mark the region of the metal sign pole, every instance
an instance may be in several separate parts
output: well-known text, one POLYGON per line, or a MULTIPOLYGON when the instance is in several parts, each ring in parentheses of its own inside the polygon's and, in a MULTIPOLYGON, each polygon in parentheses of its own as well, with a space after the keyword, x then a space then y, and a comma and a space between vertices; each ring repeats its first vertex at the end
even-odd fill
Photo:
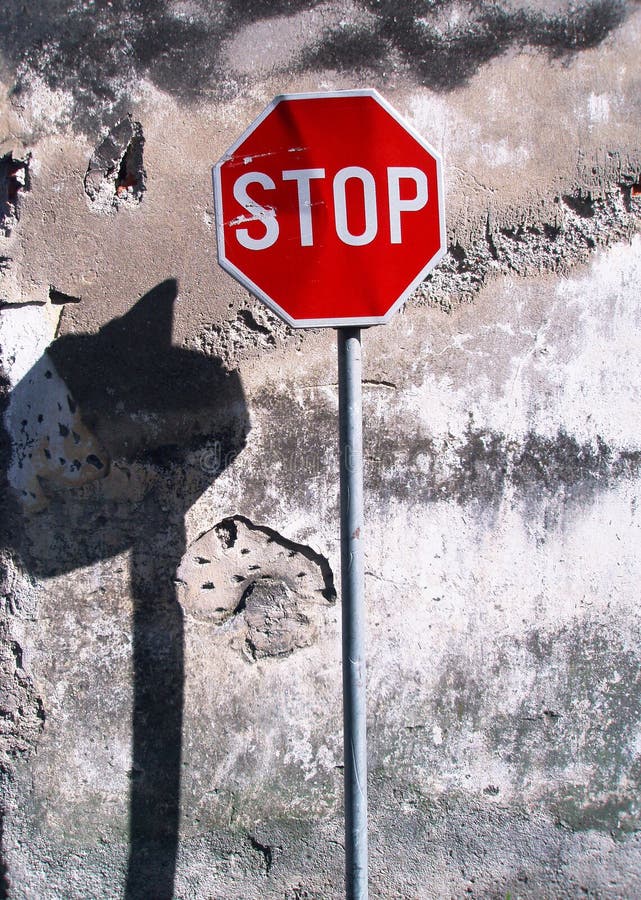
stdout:
POLYGON ((213 177, 218 259, 221 266, 290 326, 303 328, 334 327, 338 332, 340 457, 346 889, 348 900, 367 900, 367 790, 364 604, 362 401, 360 328, 386 323, 447 252, 441 156, 375 90, 357 90, 279 95, 251 124, 213 167, 213 177), (270 192, 264 207, 254 199, 255 185, 270 192), (365 230, 354 235, 349 226, 358 224, 365 199, 365 230), (353 291, 354 282, 366 274, 371 291, 353 291), (313 267, 314 278, 292 279, 291 272, 313 267), (379 210, 389 211, 389 227, 379 227, 379 210), (363 194, 346 189, 353 178, 360 182, 363 194), (298 197, 298 215, 291 213, 294 195, 298 197), (394 278, 382 277, 393 268, 394 278))
POLYGON ((365 629, 363 527, 362 377, 360 328, 338 328, 339 418, 341 541, 343 706, 344 741, 345 850, 346 900, 368 900, 367 873, 367 785, 365 629))

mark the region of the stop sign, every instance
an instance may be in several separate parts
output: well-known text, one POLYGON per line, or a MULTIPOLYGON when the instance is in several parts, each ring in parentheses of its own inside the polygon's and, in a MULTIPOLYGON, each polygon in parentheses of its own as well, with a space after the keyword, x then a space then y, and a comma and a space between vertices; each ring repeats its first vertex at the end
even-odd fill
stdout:
POLYGON ((375 90, 287 95, 277 97, 223 156, 213 169, 219 261, 221 266, 293 327, 374 325, 385 322, 443 256, 446 251, 441 158, 375 90))

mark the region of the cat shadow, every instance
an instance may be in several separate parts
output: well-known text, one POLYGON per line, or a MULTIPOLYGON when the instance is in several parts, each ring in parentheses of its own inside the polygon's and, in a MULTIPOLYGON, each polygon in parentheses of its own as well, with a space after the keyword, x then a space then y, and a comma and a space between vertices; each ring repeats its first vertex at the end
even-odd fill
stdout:
POLYGON ((176 280, 169 279, 151 289, 126 314, 107 323, 96 333, 67 334, 57 339, 13 388, 6 420, 13 448, 7 476, 17 501, 11 515, 14 549, 25 568, 38 579, 58 575, 129 552, 132 607, 133 700, 129 814, 129 854, 125 893, 126 900, 173 898, 179 835, 181 742, 183 720, 184 622, 175 587, 176 572, 185 551, 184 514, 244 447, 249 425, 243 389, 237 373, 226 371, 218 359, 171 344, 173 314, 178 295, 176 280))

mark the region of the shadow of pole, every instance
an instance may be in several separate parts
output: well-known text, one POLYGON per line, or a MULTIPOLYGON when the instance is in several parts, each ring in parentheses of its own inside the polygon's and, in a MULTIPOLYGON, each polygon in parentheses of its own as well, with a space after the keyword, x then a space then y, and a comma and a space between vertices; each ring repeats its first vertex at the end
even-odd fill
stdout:
POLYGON ((132 765, 131 771, 129 836, 130 842, 125 897, 130 900, 148 897, 164 900, 172 899, 177 855, 180 818, 180 778, 184 690, 184 627, 182 610, 176 598, 174 578, 185 548, 184 529, 178 525, 168 537, 175 555, 170 561, 154 554, 154 539, 133 549, 131 568, 131 586, 134 603, 132 645, 133 667, 132 765))

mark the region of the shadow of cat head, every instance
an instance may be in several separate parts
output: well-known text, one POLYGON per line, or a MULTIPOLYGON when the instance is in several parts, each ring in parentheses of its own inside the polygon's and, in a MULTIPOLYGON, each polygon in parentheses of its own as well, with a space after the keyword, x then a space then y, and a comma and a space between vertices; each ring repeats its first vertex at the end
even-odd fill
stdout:
POLYGON ((242 450, 249 426, 243 389, 237 373, 226 371, 218 359, 171 344, 173 312, 177 296, 177 281, 167 279, 143 296, 128 313, 107 323, 97 333, 67 334, 54 341, 35 365, 13 386, 6 420, 13 450, 7 476, 15 498, 12 533, 14 546, 34 575, 54 575, 122 552, 146 539, 144 535, 181 527, 185 512, 242 450))

